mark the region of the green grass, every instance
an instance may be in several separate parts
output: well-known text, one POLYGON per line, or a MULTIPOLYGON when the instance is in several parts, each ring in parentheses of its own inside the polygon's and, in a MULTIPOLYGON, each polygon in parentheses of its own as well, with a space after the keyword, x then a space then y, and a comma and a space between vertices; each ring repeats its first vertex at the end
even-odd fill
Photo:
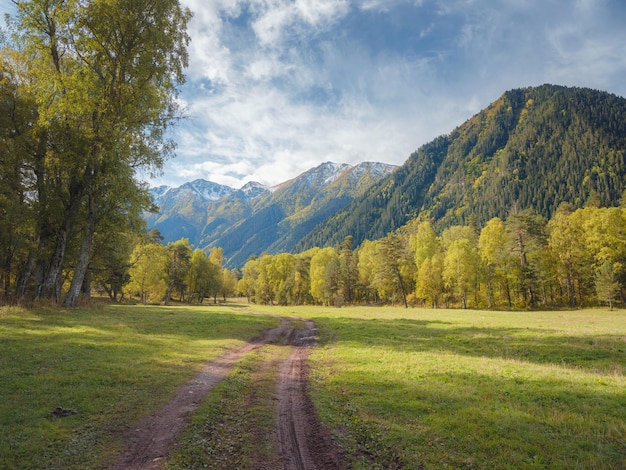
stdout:
POLYGON ((0 391, 0 468, 72 469, 105 467, 122 449, 121 433, 143 416, 152 412, 171 397, 177 387, 191 377, 205 361, 222 355, 225 350, 236 347, 265 329, 278 324, 274 318, 246 313, 223 307, 171 307, 113 306, 92 310, 24 310, 16 308, 0 308, 0 391), (49 413, 58 406, 75 409, 79 414, 61 418, 52 417, 49 413))
POLYGON ((411 468, 522 469, 527 468, 574 469, 626 469, 626 312, 599 310, 548 312, 503 312, 378 308, 323 309, 307 308, 271 309, 276 313, 294 314, 313 319, 319 327, 323 343, 311 356, 313 397, 322 419, 334 429, 351 456, 354 468, 411 468))
POLYGON ((188 429, 184 432, 179 445, 168 461, 166 468, 172 470, 183 468, 238 469, 263 468, 272 469, 281 467, 275 424, 276 389, 279 363, 287 358, 290 348, 278 345, 266 345, 248 355, 235 365, 230 375, 212 391, 197 411, 188 429))
MULTIPOLYGON (((501 469, 626 469, 626 311, 594 310, 547 312, 503 312, 378 308, 257 308, 262 311, 312 318, 320 329, 321 344, 311 353, 311 392, 322 419, 334 432, 352 460, 352 468, 501 469)), ((194 374, 203 362, 216 357, 278 322, 273 318, 224 307, 116 307, 89 310, 56 311, 0 308, 0 468, 74 469, 107 467, 122 449, 121 432, 170 398, 176 388, 194 374), (57 406, 76 409, 80 413, 60 419, 48 415, 57 406)), ((271 466, 278 463, 273 430, 275 380, 278 362, 289 349, 269 344, 245 357, 199 409, 178 450, 169 462, 169 468, 250 468, 262 461, 271 466)))

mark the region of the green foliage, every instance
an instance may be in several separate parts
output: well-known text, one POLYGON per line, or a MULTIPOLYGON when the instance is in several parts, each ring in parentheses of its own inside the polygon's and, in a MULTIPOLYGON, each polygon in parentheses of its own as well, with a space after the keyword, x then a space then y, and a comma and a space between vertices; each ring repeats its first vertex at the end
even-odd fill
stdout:
POLYGON ((372 284, 376 289, 379 297, 385 301, 393 303, 400 301, 407 308, 407 291, 414 282, 413 277, 415 270, 415 266, 405 238, 401 237, 397 234, 392 233, 385 238, 380 240, 376 243, 375 260, 372 273, 373 275, 372 284))
POLYGON ((330 247, 321 249, 312 256, 310 266, 311 295, 316 301, 325 305, 334 305, 335 295, 339 291, 340 270, 340 262, 338 253, 333 248, 330 247))
POLYGON ((607 261, 605 261, 596 272, 595 279, 595 286, 597 295, 599 300, 608 304, 612 311, 614 299, 620 287, 619 281, 617 282, 613 266, 607 261))
POLYGON ((132 296, 137 296, 144 304, 159 302, 165 297, 167 290, 167 275, 166 271, 168 262, 166 249, 163 245, 156 243, 151 243, 144 245, 138 244, 131 255, 130 261, 131 267, 129 271, 130 281, 125 289, 132 296))
POLYGON ((591 207, 575 210, 564 204, 549 222, 529 209, 515 214, 505 221, 497 217, 490 220, 478 235, 472 226, 460 225, 449 226, 439 237, 428 222, 422 222, 375 241, 366 240, 353 253, 350 238, 345 239, 341 251, 334 248, 316 248, 298 255, 284 254, 263 256, 259 259, 251 259, 244 268, 240 286, 252 302, 274 304, 280 291, 280 304, 318 303, 324 305, 336 305, 381 302, 441 306, 504 308, 531 308, 540 305, 579 307, 596 303, 596 292, 601 301, 623 301, 626 252, 626 209, 591 207), (601 284, 598 276, 603 263, 608 263, 612 269, 610 277, 604 265, 601 284))
MULTIPOLYGON (((14 218, 13 226, 0 224, 0 249, 6 297, 39 299, 48 298, 74 307, 82 291, 89 292, 91 275, 95 269, 92 253, 104 240, 138 231, 139 213, 150 206, 146 187, 136 179, 136 170, 158 170, 174 148, 165 132, 178 116, 176 88, 183 80, 182 69, 186 66, 187 24, 191 14, 175 0, 136 2, 125 0, 91 0, 83 2, 25 0, 16 2, 16 13, 11 24, 12 40, 0 52, 0 137, 3 149, 0 159, 0 182, 8 182, 0 194, 0 211, 14 218), (9 229, 25 241, 19 244, 8 235, 9 229), (70 279, 62 292, 65 277, 70 279)), ((100 260, 100 269, 120 261, 100 260)), ((119 280, 109 284, 119 290, 119 280)))
POLYGON ((440 299, 445 292, 445 287, 443 278, 444 260, 443 253, 437 252, 431 257, 425 258, 418 268, 415 294, 429 303, 434 308, 440 307, 440 299))
POLYGON ((462 302, 463 308, 467 308, 468 291, 478 286, 478 257, 475 246, 466 237, 452 242, 448 248, 444 260, 444 266, 442 274, 445 286, 462 302))
POLYGON ((238 291, 238 282, 239 280, 236 273, 231 270, 227 268, 223 270, 223 275, 222 292, 223 300, 226 301, 227 297, 231 297, 236 295, 238 291))
POLYGON ((480 257, 483 263, 483 272, 487 286, 488 302, 490 308, 496 303, 495 294, 496 290, 504 294, 510 308, 512 304, 511 295, 511 287, 515 280, 514 275, 516 264, 516 259, 509 251, 509 244, 505 225, 502 220, 496 217, 490 220, 481 231, 478 245, 480 257))
POLYGON ((610 94, 588 89, 545 85, 538 87, 508 91, 495 102, 446 136, 440 137, 420 148, 394 173, 373 186, 354 202, 320 225, 297 245, 297 250, 312 246, 336 246, 348 235, 352 235, 357 246, 366 239, 376 240, 403 226, 412 219, 431 220, 438 231, 455 224, 475 225, 479 228, 492 218, 508 219, 511 214, 529 209, 547 219, 551 218, 561 203, 568 202, 578 209, 593 201, 601 206, 617 206, 626 185, 626 99, 610 94))
POLYGON ((188 239, 182 239, 175 242, 169 242, 166 248, 167 256, 166 272, 168 281, 168 287, 165 298, 165 305, 169 304, 175 289, 179 292, 180 300, 183 300, 185 291, 187 286, 185 281, 188 275, 191 264, 192 250, 188 239))
POLYGON ((211 264, 204 251, 197 249, 192 252, 189 270, 188 269, 186 282, 188 289, 189 301, 193 302, 197 299, 200 303, 206 297, 210 296, 210 288, 213 276, 211 264))
POLYGON ((577 306, 576 291, 576 283, 580 294, 588 282, 590 261, 588 257, 588 251, 584 243, 584 229, 580 218, 581 212, 570 213, 565 209, 557 212, 550 222, 550 234, 548 242, 551 250, 555 256, 557 273, 566 280, 567 290, 571 307, 577 306))
POLYGON ((411 236, 410 241, 411 246, 415 253, 415 262, 418 268, 420 267, 423 262, 435 255, 439 248, 439 242, 436 234, 428 220, 419 224, 415 235, 411 236))

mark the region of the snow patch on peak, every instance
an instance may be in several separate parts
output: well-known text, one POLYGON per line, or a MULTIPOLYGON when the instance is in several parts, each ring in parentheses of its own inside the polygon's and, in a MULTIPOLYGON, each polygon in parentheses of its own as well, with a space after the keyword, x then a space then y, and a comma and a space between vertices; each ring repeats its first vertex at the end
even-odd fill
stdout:
POLYGON ((231 187, 208 181, 202 179, 198 179, 188 183, 182 184, 181 189, 185 187, 197 193, 200 197, 206 201, 215 201, 232 194, 235 190, 231 187))
POLYGON ((240 189, 248 199, 254 199, 264 194, 270 190, 270 189, 260 183, 253 181, 247 183, 240 189))
POLYGON ((340 176, 344 174, 346 170, 352 169, 352 166, 348 164, 339 164, 328 162, 324 165, 327 165, 327 169, 329 176, 324 180, 325 184, 330 184, 337 180, 340 176))
POLYGON ((353 168, 348 164, 341 164, 330 162, 326 162, 304 173, 297 178, 296 179, 304 182, 307 186, 314 187, 318 187, 325 186, 334 182, 348 169, 353 168))
POLYGON ((362 162, 354 167, 351 173, 351 177, 358 179, 362 178, 365 174, 369 172, 372 179, 376 180, 381 179, 388 175, 395 170, 397 166, 384 163, 376 162, 362 162))
POLYGON ((157 187, 151 188, 149 189, 149 193, 152 197, 154 201, 154 203, 158 205, 159 203, 166 194, 171 190, 172 190, 172 187, 166 185, 162 185, 157 187))

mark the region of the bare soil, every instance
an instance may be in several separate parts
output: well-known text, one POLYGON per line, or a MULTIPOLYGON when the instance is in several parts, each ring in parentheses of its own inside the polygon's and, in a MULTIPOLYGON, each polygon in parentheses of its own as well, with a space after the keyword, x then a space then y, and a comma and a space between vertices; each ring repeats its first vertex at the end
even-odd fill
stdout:
POLYGON ((343 455, 339 448, 334 445, 330 435, 320 422, 312 402, 307 391, 307 380, 308 372, 307 357, 311 347, 317 340, 315 327, 312 322, 306 321, 304 329, 294 329, 290 335, 291 353, 279 369, 279 375, 277 397, 278 402, 276 419, 280 450, 284 470, 333 469, 340 469, 345 468, 343 455))
POLYGON ((182 431, 187 427, 194 412, 214 387, 222 381, 240 358, 264 344, 281 342, 286 338, 291 351, 287 358, 280 365, 276 396, 276 433, 280 456, 284 470, 342 469, 346 468, 341 450, 333 444, 332 438, 320 421, 308 394, 307 385, 308 368, 307 359, 310 349, 316 342, 316 329, 312 322, 282 318, 278 328, 266 331, 260 338, 207 363, 195 377, 180 388, 171 401, 154 414, 145 418, 126 435, 127 449, 111 468, 121 470, 160 469, 182 431), (294 327, 294 321, 306 325, 302 328, 294 327))

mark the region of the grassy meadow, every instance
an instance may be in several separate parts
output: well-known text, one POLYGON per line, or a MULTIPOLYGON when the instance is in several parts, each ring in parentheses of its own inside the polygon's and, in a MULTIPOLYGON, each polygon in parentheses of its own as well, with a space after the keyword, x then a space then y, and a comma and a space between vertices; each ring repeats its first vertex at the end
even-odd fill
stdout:
MULTIPOLYGON (((322 420, 331 428, 356 469, 441 469, 626 469, 626 312, 597 309, 543 312, 505 312, 357 307, 343 308, 254 306, 261 313, 301 316, 317 322, 321 343, 311 353, 311 392, 322 420)), ((278 322, 275 318, 229 307, 168 307, 112 306, 89 310, 56 311, 0 308, 0 468, 104 468, 122 449, 121 433, 139 419, 159 406, 207 360, 220 355, 278 322), (78 414, 58 419, 49 415, 56 406, 76 409, 78 414)), ((278 361, 288 353, 279 345, 267 345, 244 358, 197 412, 178 449, 167 464, 167 468, 251 468, 259 455, 266 462, 280 462, 272 447, 274 392, 278 361)))
POLYGON ((339 440, 352 456, 355 468, 395 468, 522 469, 626 469, 626 311, 592 310, 539 312, 507 312, 380 308, 305 308, 271 309, 284 314, 295 314, 313 319, 320 328, 322 343, 311 355, 313 397, 323 420, 338 432, 339 440))
POLYGON ((17 308, 0 307, 0 468, 23 469, 80 469, 105 467, 123 448, 121 433, 141 417, 152 412, 171 397, 178 386, 190 378, 206 360, 214 358, 256 336, 264 329, 275 326, 279 321, 270 317, 241 312, 223 307, 169 307, 111 306, 89 310, 24 310, 17 308), (49 415, 57 407, 75 410, 79 413, 60 418, 49 415))

